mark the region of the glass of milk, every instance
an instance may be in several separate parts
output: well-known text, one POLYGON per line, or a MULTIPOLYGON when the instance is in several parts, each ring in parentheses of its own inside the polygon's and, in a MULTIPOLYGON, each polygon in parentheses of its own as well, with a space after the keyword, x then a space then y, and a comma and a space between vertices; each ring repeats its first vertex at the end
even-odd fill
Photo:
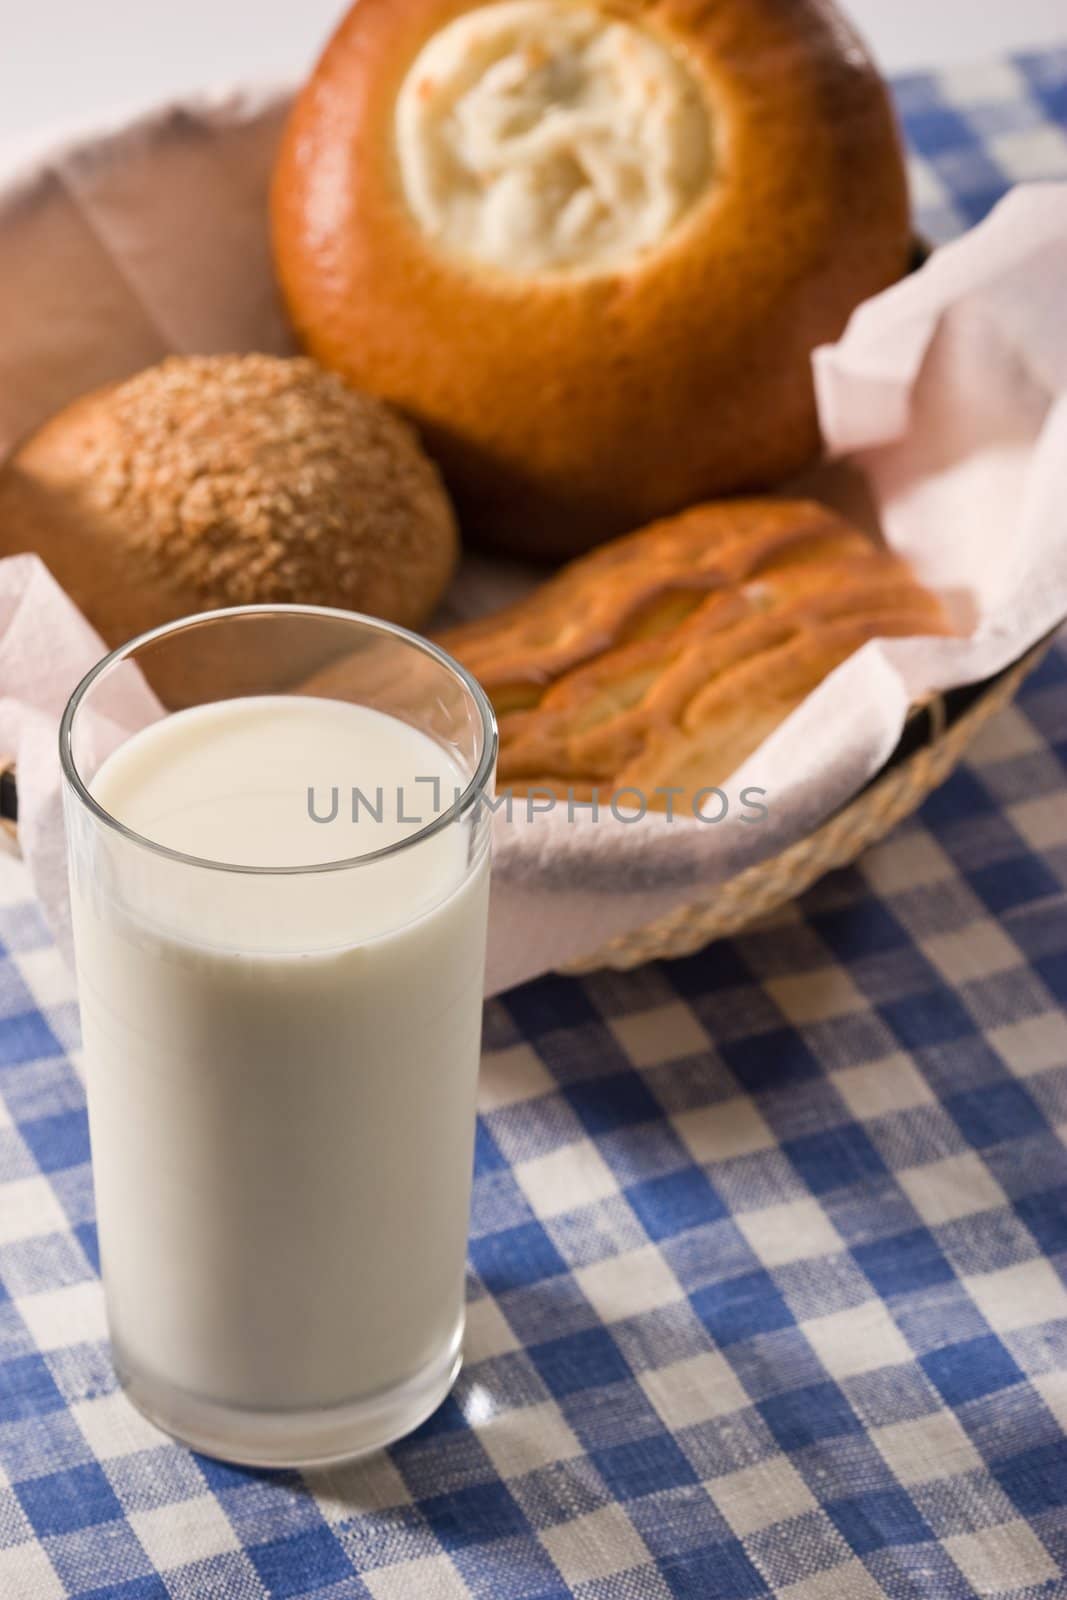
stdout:
POLYGON ((489 806, 497 744, 493 713, 480 687, 444 652, 403 630, 352 613, 281 605, 206 613, 151 632, 107 656, 76 688, 60 730, 72 905, 101 1254, 115 1367, 131 1399, 161 1427, 205 1453, 255 1465, 308 1465, 369 1451, 411 1430, 445 1398, 460 1364, 489 874, 489 806))

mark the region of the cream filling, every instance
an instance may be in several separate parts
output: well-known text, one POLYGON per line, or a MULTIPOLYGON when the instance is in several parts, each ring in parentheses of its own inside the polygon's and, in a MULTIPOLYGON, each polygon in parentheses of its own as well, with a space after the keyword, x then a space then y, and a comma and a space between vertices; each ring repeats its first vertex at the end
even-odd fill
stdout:
POLYGON ((611 268, 660 245, 711 180, 711 126, 705 94, 688 67, 646 29, 566 0, 505 0, 473 8, 440 30, 425 44, 403 82, 396 106, 396 143, 401 179, 409 208, 426 235, 447 252, 515 274, 611 268))

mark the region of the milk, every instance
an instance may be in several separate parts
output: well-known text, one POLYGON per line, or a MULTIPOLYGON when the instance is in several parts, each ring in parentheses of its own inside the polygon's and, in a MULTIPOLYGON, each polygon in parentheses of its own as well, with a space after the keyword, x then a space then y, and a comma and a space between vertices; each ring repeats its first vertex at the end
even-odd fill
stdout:
POLYGON ((409 841, 401 851, 335 870, 269 874, 188 865, 99 830, 91 851, 72 845, 72 897, 101 1252, 116 1362, 135 1395, 169 1427, 218 1452, 252 1460, 328 1457, 347 1441, 310 1429, 307 1444, 269 1443, 302 1414, 377 1404, 389 1437, 392 1397, 414 1394, 424 1413, 445 1393, 459 1358, 480 1023, 488 874, 484 833, 455 822, 415 838, 469 781, 446 750, 402 721, 361 706, 304 697, 258 697, 185 710, 145 728, 108 757, 89 786, 96 801, 126 827, 167 849, 237 867, 314 867, 409 841), (366 798, 353 821, 352 786, 366 798))

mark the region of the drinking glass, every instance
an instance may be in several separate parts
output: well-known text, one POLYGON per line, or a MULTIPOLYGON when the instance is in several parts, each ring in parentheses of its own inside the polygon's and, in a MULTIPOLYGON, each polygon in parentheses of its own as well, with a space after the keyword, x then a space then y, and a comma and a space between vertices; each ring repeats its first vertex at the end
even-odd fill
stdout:
MULTIPOLYGON (((131 1400, 162 1428, 204 1452, 251 1465, 309 1465, 367 1452, 411 1430, 440 1404, 459 1371, 487 914, 491 796, 497 743, 492 707, 466 671, 428 641, 369 617, 312 607, 260 606, 206 613, 155 630, 110 653, 78 685, 61 720, 60 741, 72 908, 101 1257, 114 1366, 131 1400), (286 859, 286 836, 263 824, 281 802, 268 785, 239 796, 251 838, 265 838, 267 862, 187 853, 137 830, 106 805, 108 763, 137 758, 164 794, 175 752, 187 754, 209 706, 278 724, 279 763, 290 781, 285 741, 323 711, 322 700, 364 709, 352 736, 319 753, 302 826, 319 822, 317 859, 286 859), (433 785, 427 773, 405 769, 404 828, 375 831, 374 729, 370 711, 407 726, 390 732, 413 741, 412 767, 427 738, 457 783, 433 785)), ((208 792, 189 803, 234 805, 208 792)))

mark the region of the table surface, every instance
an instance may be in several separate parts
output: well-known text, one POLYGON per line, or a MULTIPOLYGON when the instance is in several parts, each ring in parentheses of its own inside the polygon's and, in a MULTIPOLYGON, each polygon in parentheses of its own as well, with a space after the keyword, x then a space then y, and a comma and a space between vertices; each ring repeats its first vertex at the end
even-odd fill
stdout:
MULTIPOLYGON (((1067 647, 1059 646, 918 818, 767 926, 685 960, 580 980, 542 979, 488 1005, 471 1238, 466 1368, 450 1401, 415 1435, 360 1465, 304 1475, 246 1472, 191 1455, 140 1419, 117 1390, 107 1351, 72 981, 48 937, 19 862, 0 858, 0 1596, 14 1600, 284 1600, 755 1600, 1060 1600, 1067 1595, 1067 704, 1067 647)), ((923 226, 943 236, 979 219, 1013 178, 1067 175, 1067 50, 944 77, 910 76, 897 84, 923 226)))
MULTIPOLYGON (((290 81, 307 69, 345 7, 341 0, 184 0, 181 5, 150 5, 141 0, 100 0, 94 4, 71 5, 70 0, 37 0, 3 7, 3 63, 0 73, 0 144, 32 146, 61 130, 79 128, 178 94, 223 83, 267 77, 290 81)), ((1061 0, 846 0, 843 7, 855 19, 887 73, 932 68, 1067 41, 1067 12, 1061 0)))

